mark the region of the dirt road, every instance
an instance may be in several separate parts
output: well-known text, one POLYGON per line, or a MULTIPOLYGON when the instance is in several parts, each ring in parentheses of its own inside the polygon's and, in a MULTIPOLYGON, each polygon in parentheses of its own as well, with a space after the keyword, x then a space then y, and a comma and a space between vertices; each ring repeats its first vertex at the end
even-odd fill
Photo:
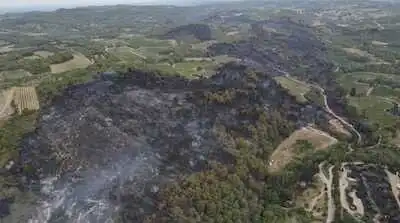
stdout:
POLYGON ((370 87, 366 93, 366 96, 369 96, 372 92, 374 89, 374 87, 370 87))
POLYGON ((391 173, 389 170, 385 169, 385 171, 387 175, 391 186, 392 192, 398 205, 398 206, 400 210, 400 202, 399 198, 400 192, 398 188, 398 183, 399 185, 400 181, 399 177, 395 174, 391 173))
POLYGON ((349 123, 341 117, 339 116, 334 112, 333 112, 329 106, 325 90, 321 87, 317 85, 312 85, 317 88, 321 91, 324 99, 324 104, 325 110, 333 116, 338 120, 344 125, 351 129, 351 130, 357 137, 357 144, 361 144, 362 140, 362 137, 360 133, 355 129, 353 125, 349 123))
MULTIPOLYGON (((362 137, 360 133, 355 129, 353 125, 348 122, 334 112, 333 112, 329 106, 325 89, 316 84, 308 83, 306 83, 306 84, 309 84, 307 85, 312 86, 320 90, 324 99, 324 104, 325 110, 335 118, 340 121, 343 125, 348 127, 357 137, 357 144, 361 144, 362 140, 362 137)), ((301 82, 301 84, 305 84, 305 83, 305 82, 302 82, 296 79, 291 77, 289 73, 280 69, 276 67, 273 67, 273 69, 279 72, 288 78, 289 78, 292 80, 300 83, 301 82)))
POLYGON ((341 168, 343 170, 340 174, 339 182, 340 196, 340 201, 341 205, 347 212, 353 216, 359 215, 362 216, 364 215, 364 206, 361 200, 356 196, 356 192, 355 191, 351 191, 348 195, 353 198, 353 203, 356 208, 356 210, 352 210, 347 200, 346 193, 346 191, 349 185, 348 178, 348 174, 349 170, 345 167, 347 163, 342 163, 341 168))
POLYGON ((326 223, 331 223, 334 221, 335 213, 335 205, 332 193, 333 175, 333 170, 334 166, 329 167, 329 175, 330 176, 326 177, 323 170, 324 161, 323 163, 319 164, 319 176, 326 186, 327 190, 328 204, 328 209, 327 214, 326 223))

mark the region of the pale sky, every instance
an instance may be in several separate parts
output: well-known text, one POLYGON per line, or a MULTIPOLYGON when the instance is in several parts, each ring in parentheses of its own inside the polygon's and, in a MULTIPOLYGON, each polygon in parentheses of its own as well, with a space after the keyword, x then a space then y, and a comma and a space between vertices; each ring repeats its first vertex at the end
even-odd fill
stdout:
MULTIPOLYGON (((43 5, 68 5, 73 6, 94 5, 98 5, 119 4, 134 4, 143 3, 141 4, 152 3, 156 1, 154 0, 0 0, 0 8, 3 7, 25 7, 43 5)), ((160 3, 167 2, 166 0, 159 0, 156 2, 160 3)))

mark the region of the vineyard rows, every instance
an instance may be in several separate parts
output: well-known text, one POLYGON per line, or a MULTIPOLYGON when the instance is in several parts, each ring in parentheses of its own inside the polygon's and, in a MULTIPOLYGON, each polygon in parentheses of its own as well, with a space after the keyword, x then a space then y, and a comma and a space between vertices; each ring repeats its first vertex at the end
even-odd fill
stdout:
POLYGON ((17 87, 15 88, 14 97, 14 102, 17 108, 19 114, 22 114, 24 110, 38 110, 39 108, 39 103, 35 88, 33 87, 17 87))

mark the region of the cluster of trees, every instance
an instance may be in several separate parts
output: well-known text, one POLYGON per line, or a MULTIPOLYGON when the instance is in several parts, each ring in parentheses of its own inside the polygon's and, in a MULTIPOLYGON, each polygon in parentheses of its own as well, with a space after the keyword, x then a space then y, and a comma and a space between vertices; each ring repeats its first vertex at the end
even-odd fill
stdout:
POLYGON ((256 124, 250 127, 252 133, 250 139, 232 137, 229 130, 224 128, 219 129, 219 136, 227 148, 235 152, 235 162, 232 166, 210 161, 208 170, 194 174, 163 189, 158 196, 159 211, 146 219, 145 222, 291 222, 294 218, 298 222, 312 222, 310 214, 301 209, 296 208, 290 201, 294 191, 290 190, 296 183, 290 187, 285 187, 289 183, 284 183, 287 178, 268 174, 268 156, 274 149, 274 144, 276 144, 292 130, 291 125, 276 112, 268 113, 260 112, 256 124))
POLYGON ((76 70, 60 74, 54 74, 49 78, 41 82, 37 89, 39 97, 40 102, 43 104, 49 103, 55 96, 61 94, 63 90, 70 86, 77 84, 83 83, 91 79, 92 79, 92 75, 88 71, 84 69, 79 69, 81 70, 76 70))
POLYGON ((47 58, 48 63, 52 64, 56 64, 63 63, 70 60, 74 58, 73 54, 72 53, 67 51, 62 51, 64 52, 58 52, 51 56, 47 58))

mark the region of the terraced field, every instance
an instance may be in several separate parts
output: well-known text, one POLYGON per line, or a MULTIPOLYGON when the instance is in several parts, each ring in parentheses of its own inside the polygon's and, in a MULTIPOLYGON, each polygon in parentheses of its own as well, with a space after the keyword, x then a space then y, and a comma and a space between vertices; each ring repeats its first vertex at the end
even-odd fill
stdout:
POLYGON ((28 110, 30 111, 35 110, 39 110, 39 108, 40 108, 38 99, 35 88, 33 87, 16 87, 14 90, 14 102, 17 108, 18 113, 21 114, 25 111, 28 110))
POLYGON ((77 69, 87 68, 88 66, 92 64, 92 61, 90 60, 82 54, 80 53, 74 53, 74 57, 72 60, 59 64, 54 64, 50 65, 51 71, 51 72, 55 74, 57 73, 61 73, 72 70, 77 69))

